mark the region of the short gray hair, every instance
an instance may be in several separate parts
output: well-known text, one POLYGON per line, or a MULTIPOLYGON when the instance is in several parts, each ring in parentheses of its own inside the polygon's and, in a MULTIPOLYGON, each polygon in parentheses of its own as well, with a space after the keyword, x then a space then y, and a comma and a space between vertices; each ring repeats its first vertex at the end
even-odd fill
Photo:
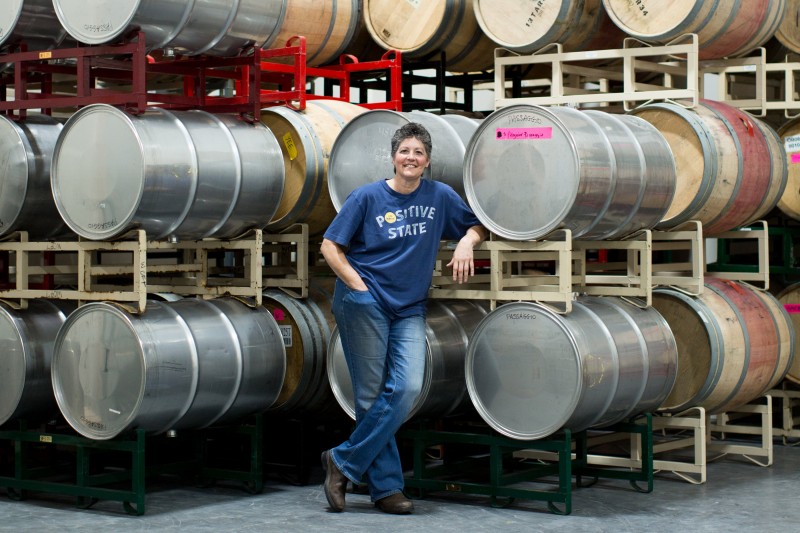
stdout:
POLYGON ((415 122, 410 122, 397 129, 391 140, 391 154, 393 158, 397 152, 402 141, 410 138, 414 138, 421 142, 425 148, 428 159, 431 159, 432 147, 432 143, 430 134, 426 128, 420 124, 415 122))

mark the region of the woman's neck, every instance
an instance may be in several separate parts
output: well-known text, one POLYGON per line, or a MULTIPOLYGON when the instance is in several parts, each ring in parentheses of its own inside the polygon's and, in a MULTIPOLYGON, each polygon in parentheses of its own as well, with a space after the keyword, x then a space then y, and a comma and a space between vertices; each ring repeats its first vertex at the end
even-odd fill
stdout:
POLYGON ((420 178, 412 181, 404 179, 396 175, 387 181, 387 183, 392 190, 401 194, 409 194, 415 191, 420 186, 421 180, 420 178))

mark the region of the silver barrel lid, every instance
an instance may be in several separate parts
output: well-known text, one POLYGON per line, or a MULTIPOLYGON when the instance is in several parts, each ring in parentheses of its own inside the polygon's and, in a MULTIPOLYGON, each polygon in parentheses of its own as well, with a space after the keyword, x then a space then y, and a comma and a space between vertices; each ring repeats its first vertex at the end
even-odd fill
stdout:
POLYGON ((582 163, 578 143, 572 131, 551 111, 542 107, 517 105, 498 110, 483 121, 467 147, 464 164, 464 186, 469 204, 484 226, 497 235, 514 240, 529 240, 539 238, 562 226, 573 208, 581 185, 582 163))
POLYGON ((23 0, 6 0, 3 7, 0 11, 0 48, 9 40, 16 26, 23 8, 23 0))
POLYGON ((189 409, 197 387, 197 353, 189 330, 184 321, 164 303, 149 301, 145 313, 136 317, 110 303, 96 302, 83 305, 70 315, 56 337, 51 368, 53 388, 59 408, 67 421, 76 431, 89 438, 101 440, 113 438, 127 430, 140 427, 152 433, 169 430, 189 409))
POLYGON ((104 439, 111 438, 128 428, 136 417, 145 388, 146 372, 142 345, 133 325, 125 313, 110 305, 89 304, 78 309, 69 317, 57 339, 51 368, 54 389, 59 406, 66 419, 79 433, 90 438, 104 439))
POLYGON ((62 131, 54 152, 51 173, 51 184, 56 204, 65 222, 78 234, 91 239, 104 239, 115 235, 126 228, 136 212, 143 193, 146 168, 144 149, 134 126, 124 113, 110 106, 92 106, 83 109, 71 117, 62 131))
POLYGON ((391 150, 391 139, 397 129, 410 122, 417 122, 427 129, 431 136, 432 151, 430 167, 423 173, 423 178, 433 179, 449 185, 464 198, 463 171, 465 148, 463 137, 450 122, 437 115, 422 111, 404 113, 387 110, 371 110, 352 119, 337 136, 332 148, 328 168, 328 187, 332 202, 337 211, 341 208, 348 195, 359 186, 392 177, 394 173, 391 150))
MULTIPOLYGON (((328 187, 332 202, 336 210, 340 210, 350 193, 359 186, 379 180, 391 178, 394 174, 391 155, 391 138, 396 130, 410 121, 405 114, 387 110, 371 110, 352 119, 337 136, 331 151, 328 167, 328 187)), ((423 177, 429 177, 429 168, 423 177)))
POLYGON ((0 117, 0 236, 12 229, 14 224, 22 210, 28 185, 29 169, 29 144, 22 130, 15 123, 4 117, 0 117))
POLYGON ((618 367, 617 352, 609 332, 597 315, 578 302, 573 302, 573 311, 562 316, 540 304, 528 302, 514 302, 499 307, 483 318, 470 339, 465 367, 469 396, 484 421, 499 432, 512 438, 527 440, 544 438, 561 429, 576 431, 588 428, 606 412, 618 383, 618 367))
MULTIPOLYGON (((69 34, 79 42, 87 44, 98 44, 111 42, 123 34, 128 28, 137 11, 142 3, 154 3, 148 0, 52 0, 59 20, 69 34)), ((176 5, 186 3, 173 0, 161 1, 164 16, 164 20, 168 20, 167 13, 174 10, 176 5)))
POLYGON ((65 124, 54 150, 51 173, 51 184, 55 203, 65 222, 78 234, 89 239, 100 240, 116 237, 135 227, 147 230, 149 238, 163 238, 173 233, 187 216, 197 192, 198 160, 195 147, 187 129, 170 111, 150 107, 144 114, 135 116, 106 104, 97 104, 80 109, 65 124))
POLYGON ((0 306, 0 376, 2 376, 2 386, 0 386, 0 426, 13 416, 19 405, 22 397, 28 371, 28 365, 32 364, 24 332, 14 315, 9 312, 4 306, 0 306))

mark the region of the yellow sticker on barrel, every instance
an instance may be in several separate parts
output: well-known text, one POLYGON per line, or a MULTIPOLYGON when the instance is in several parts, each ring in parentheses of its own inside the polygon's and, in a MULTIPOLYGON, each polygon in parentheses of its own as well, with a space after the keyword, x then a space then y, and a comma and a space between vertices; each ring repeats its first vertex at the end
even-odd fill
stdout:
POLYGON ((499 140, 542 139, 552 139, 552 127, 522 127, 520 128, 497 128, 495 137, 499 140))
POLYGON ((286 147, 290 160, 293 160, 297 158, 298 152, 294 142, 290 133, 287 132, 282 138, 283 142, 286 147))

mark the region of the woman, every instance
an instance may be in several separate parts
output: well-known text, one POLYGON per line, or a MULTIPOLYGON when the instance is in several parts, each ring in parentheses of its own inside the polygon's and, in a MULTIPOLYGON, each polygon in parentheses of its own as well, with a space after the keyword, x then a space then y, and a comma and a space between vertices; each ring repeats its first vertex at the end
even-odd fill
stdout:
POLYGON ((324 491, 331 509, 337 512, 344 510, 347 479, 357 484, 366 480, 371 499, 381 511, 396 514, 412 513, 414 505, 401 493, 405 482, 394 435, 408 416, 421 389, 425 368, 426 349, 425 320, 426 301, 441 238, 460 239, 448 266, 453 268, 453 279, 461 284, 474 274, 473 250, 488 234, 467 205, 450 186, 421 177, 431 158, 431 138, 426 129, 417 123, 409 123, 397 130, 390 141, 395 172, 393 178, 368 184, 353 191, 324 235, 321 252, 337 276, 333 308, 352 382, 355 402, 356 426, 348 440, 321 455, 326 473, 324 491))

